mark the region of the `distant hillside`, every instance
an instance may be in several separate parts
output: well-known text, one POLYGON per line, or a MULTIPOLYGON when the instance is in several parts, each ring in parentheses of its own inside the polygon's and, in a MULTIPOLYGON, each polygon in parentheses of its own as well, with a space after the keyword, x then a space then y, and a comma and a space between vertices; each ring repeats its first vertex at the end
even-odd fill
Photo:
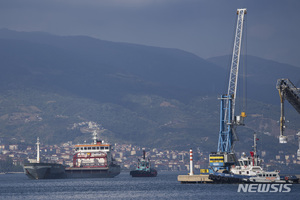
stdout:
POLYGON ((220 80, 224 79, 223 74, 223 69, 200 58, 190 53, 175 49, 170 49, 104 41, 83 36, 74 36, 64 37, 51 35, 43 33, 27 33, 11 31, 5 29, 0 31, 0 48, 2 67, 8 66, 14 66, 14 71, 22 71, 34 75, 33 83, 38 83, 37 76, 42 80, 47 80, 49 84, 64 88, 77 94, 91 96, 102 99, 108 95, 100 95, 89 91, 102 91, 112 93, 110 97, 116 96, 118 100, 121 95, 130 91, 137 93, 145 92, 145 89, 161 95, 181 96, 185 97, 188 93, 185 93, 186 90, 199 94, 213 94, 218 91, 217 87, 220 80), (180 92, 174 92, 175 87, 180 92), (22 63, 22 66, 15 63, 22 63))
MULTIPOLYGON (((131 143, 140 145, 176 149, 184 149, 193 146, 205 150, 212 151, 216 150, 219 127, 219 102, 218 97, 226 91, 228 70, 222 64, 226 58, 216 58, 205 60, 190 53, 176 49, 170 49, 123 43, 109 42, 83 36, 58 36, 36 32, 30 33, 13 31, 1 29, 0 37, 0 139, 9 140, 14 137, 34 142, 37 135, 46 143, 57 143, 69 141, 77 142, 89 139, 93 129, 107 129, 101 136, 112 142, 131 143)), ((279 110, 277 105, 270 105, 265 102, 277 103, 278 98, 275 86, 278 76, 285 73, 293 81, 295 74, 299 74, 299 69, 291 66, 281 68, 279 63, 274 68, 274 62, 250 56, 248 60, 253 69, 249 70, 248 85, 249 97, 246 128, 241 129, 240 143, 236 147, 242 149, 246 147, 251 148, 252 133, 256 131, 269 141, 277 141, 279 110)), ((287 115, 293 119, 286 132, 292 137, 300 126, 296 123, 298 115, 292 110, 287 110, 287 115)), ((269 144, 268 149, 273 150, 280 147, 269 144)), ((292 148, 288 151, 293 151, 297 146, 296 142, 292 142, 292 148)))

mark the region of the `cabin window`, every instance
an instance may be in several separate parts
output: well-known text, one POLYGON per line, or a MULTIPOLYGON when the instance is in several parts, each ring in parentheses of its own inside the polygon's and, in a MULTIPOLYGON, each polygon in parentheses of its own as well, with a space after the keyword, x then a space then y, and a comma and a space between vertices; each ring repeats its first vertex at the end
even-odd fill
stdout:
POLYGON ((84 147, 84 150, 87 150, 87 147, 84 147))
POLYGON ((79 148, 82 150, 83 150, 83 147, 79 148))
POLYGON ((263 174, 263 177, 265 177, 265 174, 263 174))
POLYGON ((247 171, 247 174, 249 174, 249 171, 247 171))
POLYGON ((91 150, 91 147, 88 147, 88 150, 91 150))
POLYGON ((276 177, 276 174, 273 174, 273 177, 276 177))
POLYGON ((80 150, 78 149, 80 148, 76 148, 76 151, 80 150))
POLYGON ((257 175, 260 177, 263 175, 261 174, 257 175))
POLYGON ((92 147, 93 150, 97 149, 95 148, 97 147, 92 147))
POLYGON ((108 147, 105 147, 105 149, 108 149, 108 147))
POLYGON ((98 150, 101 148, 97 147, 97 151, 98 150))
POLYGON ((103 148, 105 147, 101 147, 101 150, 105 149, 103 148))

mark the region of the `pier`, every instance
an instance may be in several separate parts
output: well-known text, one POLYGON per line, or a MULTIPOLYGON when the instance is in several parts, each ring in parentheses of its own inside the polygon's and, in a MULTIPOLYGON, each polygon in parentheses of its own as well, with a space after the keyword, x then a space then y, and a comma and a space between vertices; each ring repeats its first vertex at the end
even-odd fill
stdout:
MULTIPOLYGON (((213 181, 207 177, 209 177, 209 175, 207 174, 200 174, 198 175, 178 175, 177 180, 183 184, 206 184, 213 183, 213 181)), ((300 174, 296 174, 298 175, 294 175, 298 178, 298 184, 300 184, 300 174)), ((294 181, 294 184, 297 184, 297 182, 295 183, 294 181)))
POLYGON ((210 175, 206 174, 202 174, 198 175, 178 175, 177 180, 183 184, 188 183, 212 183, 214 182, 207 177, 210 175))

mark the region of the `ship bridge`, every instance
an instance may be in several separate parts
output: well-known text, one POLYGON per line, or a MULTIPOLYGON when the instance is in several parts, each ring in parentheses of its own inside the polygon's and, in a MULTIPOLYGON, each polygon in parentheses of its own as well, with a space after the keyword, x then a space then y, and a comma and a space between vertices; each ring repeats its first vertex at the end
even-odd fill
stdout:
POLYGON ((96 152, 100 151, 109 152, 111 150, 111 146, 108 144, 82 144, 78 145, 75 145, 75 151, 78 152, 96 152))

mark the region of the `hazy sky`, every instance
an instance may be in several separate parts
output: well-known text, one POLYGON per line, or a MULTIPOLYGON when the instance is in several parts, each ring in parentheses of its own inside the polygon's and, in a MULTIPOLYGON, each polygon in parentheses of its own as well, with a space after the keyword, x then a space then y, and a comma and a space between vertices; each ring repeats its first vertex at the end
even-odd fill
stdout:
POLYGON ((290 64, 300 67, 300 0, 294 0, 0 0, 0 28, 6 28, 19 31, 42 31, 60 35, 86 35, 109 41, 125 42, 164 47, 177 48, 191 52, 203 58, 231 54, 232 50, 236 19, 236 8, 247 8, 246 26, 247 50, 247 54, 290 64))

